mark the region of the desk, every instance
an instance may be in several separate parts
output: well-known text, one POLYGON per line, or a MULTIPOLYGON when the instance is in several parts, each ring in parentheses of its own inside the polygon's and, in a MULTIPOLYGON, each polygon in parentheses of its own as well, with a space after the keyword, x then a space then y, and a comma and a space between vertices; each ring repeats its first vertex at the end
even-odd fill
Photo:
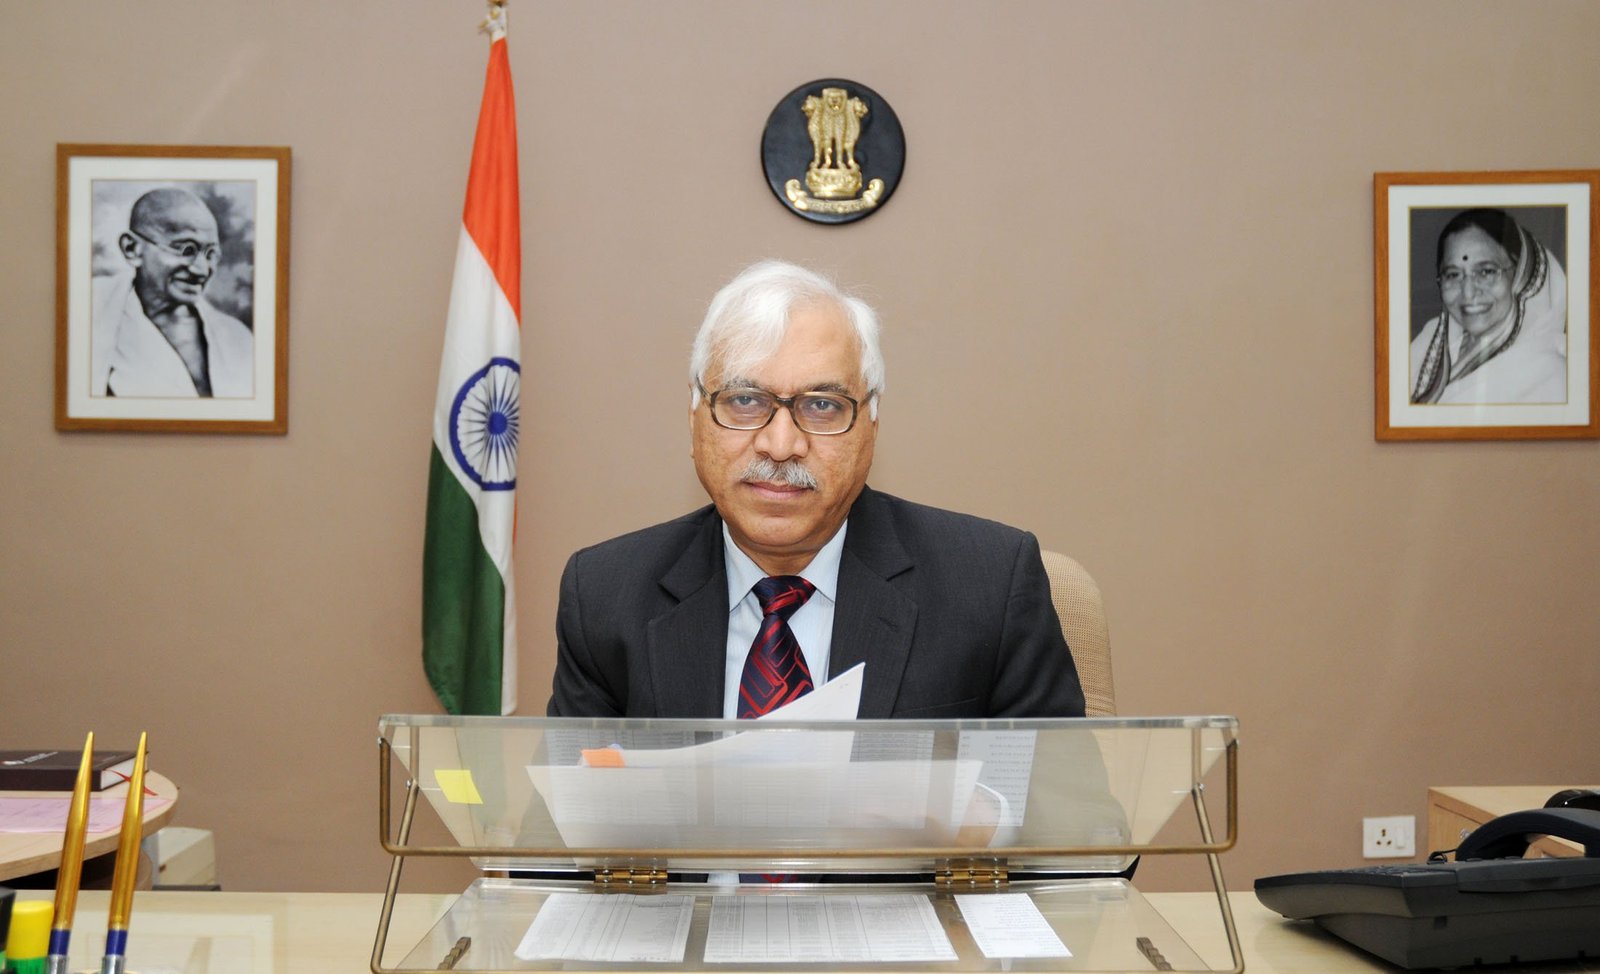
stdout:
MULTIPOLYGON (((175 959, 162 968, 197 974, 354 974, 367 970, 382 897, 376 893, 262 893, 153 891, 136 896, 130 933, 130 960, 137 971, 140 959, 158 948, 175 959)), ((1250 974, 1340 974, 1344 972, 1395 972, 1396 968, 1358 952, 1306 922, 1288 922, 1259 904, 1251 892, 1234 892, 1230 898, 1250 974)), ((1214 893, 1152 893, 1145 896, 1214 969, 1231 967, 1214 893)), ((456 896, 448 894, 401 894, 397 899, 391 931, 389 963, 393 963, 445 913, 456 896)), ((80 895, 73 947, 74 970, 97 965, 109 893, 87 890, 80 895)), ((1586 964, 1518 966, 1516 973, 1600 971, 1600 959, 1586 964)), ((48 898, 47 891, 22 892, 23 898, 48 898)))
MULTIPOLYGON (((63 835, 47 833, 0 833, 0 881, 59 868, 63 835)), ((147 836, 167 823, 175 810, 178 790, 172 781, 157 773, 147 772, 146 785, 156 798, 171 799, 163 807, 147 812, 142 823, 142 833, 147 836)), ((115 827, 109 830, 88 833, 85 840, 85 860, 116 852, 120 828, 115 827)), ((69 792, 0 791, 0 797, 67 797, 69 792)), ((91 794, 95 796, 125 798, 129 785, 122 783, 91 794)), ((147 807, 152 797, 147 793, 147 807)))
MULTIPOLYGON (((1428 792, 1428 844, 1425 852, 1454 849, 1466 835, 1491 819, 1515 811, 1541 807, 1550 796, 1566 788, 1600 788, 1596 785, 1556 786, 1442 786, 1430 788, 1428 792)), ((1583 855, 1580 847, 1565 840, 1542 837, 1531 844, 1529 855, 1565 857, 1583 855)))

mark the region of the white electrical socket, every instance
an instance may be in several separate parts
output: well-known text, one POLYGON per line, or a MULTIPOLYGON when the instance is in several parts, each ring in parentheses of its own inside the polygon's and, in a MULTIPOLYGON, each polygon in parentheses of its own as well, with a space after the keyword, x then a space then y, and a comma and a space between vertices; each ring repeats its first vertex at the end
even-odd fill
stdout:
POLYGON ((1363 819, 1363 857, 1368 858, 1407 858, 1415 855, 1415 815, 1368 817, 1363 819))

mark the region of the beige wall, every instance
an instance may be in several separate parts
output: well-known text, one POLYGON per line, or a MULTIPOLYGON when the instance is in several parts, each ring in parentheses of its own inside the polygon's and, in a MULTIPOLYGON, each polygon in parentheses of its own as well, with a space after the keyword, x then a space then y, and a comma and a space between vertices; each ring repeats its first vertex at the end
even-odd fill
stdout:
MULTIPOLYGON (((1599 459, 1597 443, 1379 444, 1372 439, 1372 172, 1599 166, 1600 5, 1581 2, 1296 3, 592 2, 513 2, 511 45, 522 135, 525 414, 518 570, 523 713, 542 713, 552 664, 556 580, 570 550, 700 504, 686 449, 684 359, 691 330, 712 290, 748 260, 773 254, 836 270, 882 308, 890 368, 875 486, 1021 525, 1087 564, 1107 594, 1124 713, 1237 713, 1243 724, 1243 840, 1225 862, 1233 886, 1269 872, 1358 863, 1361 815, 1421 812, 1427 784, 1592 780, 1600 763, 1599 459), (902 186, 882 214, 843 229, 802 223, 769 197, 756 154, 766 113, 794 85, 826 75, 858 79, 891 100, 909 136, 902 186)), ((485 58, 478 3, 176 2, 0 5, 0 409, 8 470, 0 482, 0 743, 68 746, 89 728, 113 745, 150 730, 156 766, 184 786, 178 822, 216 829, 224 884, 235 889, 378 889, 386 872, 374 830, 374 733, 379 713, 434 710, 419 668, 418 595, 429 419, 467 157, 485 58), (284 438, 58 433, 52 428, 54 143, 68 142, 286 144, 294 150, 290 433, 284 438)), ((417 882, 459 889, 460 875, 433 869, 417 882)))

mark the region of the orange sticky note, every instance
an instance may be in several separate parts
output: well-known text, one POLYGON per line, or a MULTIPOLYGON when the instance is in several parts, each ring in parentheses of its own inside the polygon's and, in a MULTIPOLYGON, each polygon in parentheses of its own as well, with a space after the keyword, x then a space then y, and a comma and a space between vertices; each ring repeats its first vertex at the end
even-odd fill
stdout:
POLYGON ((614 748, 582 749, 582 756, 585 764, 591 767, 603 767, 620 768, 626 766, 622 753, 614 748))

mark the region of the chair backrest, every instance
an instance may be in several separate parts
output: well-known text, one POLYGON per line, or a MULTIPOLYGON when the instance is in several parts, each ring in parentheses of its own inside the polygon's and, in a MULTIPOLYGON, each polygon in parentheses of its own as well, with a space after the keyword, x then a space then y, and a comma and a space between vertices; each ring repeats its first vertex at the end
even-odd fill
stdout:
POLYGON ((1115 715, 1115 706, 1108 632, 1101 592, 1091 575, 1075 560, 1059 552, 1041 551, 1042 560, 1049 579, 1052 600, 1065 638, 1071 652, 1085 697, 1086 717, 1115 715))

